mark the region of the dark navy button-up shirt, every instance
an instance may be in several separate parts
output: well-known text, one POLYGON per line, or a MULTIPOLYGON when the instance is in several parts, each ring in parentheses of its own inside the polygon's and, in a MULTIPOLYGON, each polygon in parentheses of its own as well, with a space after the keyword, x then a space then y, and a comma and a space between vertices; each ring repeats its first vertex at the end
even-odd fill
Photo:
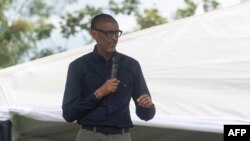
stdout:
POLYGON ((62 107, 63 111, 63 116, 66 121, 71 122, 77 120, 77 123, 84 125, 92 125, 113 126, 122 128, 123 127, 132 127, 133 125, 130 115, 129 104, 132 97, 136 106, 136 113, 139 118, 143 120, 149 120, 153 118, 155 114, 155 108, 154 104, 151 108, 144 108, 138 105, 136 101, 139 96, 146 93, 149 94, 149 90, 148 89, 139 64, 136 60, 123 54, 116 52, 113 54, 118 54, 120 58, 118 67, 117 78, 120 82, 116 91, 98 100, 94 94, 93 94, 95 90, 102 86, 106 80, 110 78, 112 63, 111 58, 109 61, 105 61, 103 57, 100 56, 96 48, 95 47, 94 51, 79 58, 73 61, 69 66, 67 78, 62 107))

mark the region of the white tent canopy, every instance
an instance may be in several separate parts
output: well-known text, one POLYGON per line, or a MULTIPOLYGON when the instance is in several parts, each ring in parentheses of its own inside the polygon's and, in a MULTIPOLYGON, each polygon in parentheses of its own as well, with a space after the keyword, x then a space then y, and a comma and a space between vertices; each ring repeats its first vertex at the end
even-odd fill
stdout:
MULTIPOLYGON (((140 62, 147 83, 157 110, 155 118, 148 122, 141 121, 135 116, 133 102, 130 106, 133 120, 136 125, 140 125, 158 128, 167 128, 215 133, 223 134, 223 124, 250 124, 250 106, 249 102, 250 96, 250 17, 250 1, 246 3, 196 16, 125 35, 121 37, 117 47, 118 52, 124 53, 136 59, 140 62)), ((21 115, 28 118, 46 121, 63 121, 61 106, 68 65, 71 61, 93 50, 93 44, 81 48, 72 50, 1 70, 0 73, 0 120, 10 119, 13 114, 21 115)))

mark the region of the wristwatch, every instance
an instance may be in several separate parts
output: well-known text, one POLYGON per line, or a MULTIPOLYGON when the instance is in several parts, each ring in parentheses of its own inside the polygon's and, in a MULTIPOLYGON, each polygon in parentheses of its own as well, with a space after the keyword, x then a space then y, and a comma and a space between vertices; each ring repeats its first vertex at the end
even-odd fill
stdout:
POLYGON ((101 99, 101 98, 95 90, 93 94, 96 96, 97 99, 101 99))

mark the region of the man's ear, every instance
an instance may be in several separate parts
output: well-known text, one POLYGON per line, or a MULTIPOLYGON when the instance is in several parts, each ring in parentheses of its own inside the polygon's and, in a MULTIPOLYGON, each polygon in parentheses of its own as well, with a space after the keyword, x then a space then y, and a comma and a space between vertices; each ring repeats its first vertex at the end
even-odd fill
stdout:
POLYGON ((93 30, 91 30, 91 35, 93 39, 96 39, 97 33, 93 30))

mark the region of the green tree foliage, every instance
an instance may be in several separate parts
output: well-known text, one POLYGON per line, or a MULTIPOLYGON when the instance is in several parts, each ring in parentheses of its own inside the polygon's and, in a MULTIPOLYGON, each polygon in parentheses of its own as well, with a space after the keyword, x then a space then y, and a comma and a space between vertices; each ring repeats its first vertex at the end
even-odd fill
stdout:
MULTIPOLYGON (((5 4, 5 1, 4 0, 0 0, 0 41, 1 41, 5 38, 5 33, 7 29, 8 25, 6 18, 3 13, 4 8, 5 4)), ((3 43, 1 42, 0 44, 0 68, 2 63, 3 64, 4 61, 5 63, 6 58, 5 54, 6 50, 6 48, 5 48, 3 43)))
POLYGON ((64 22, 60 22, 61 30, 61 32, 65 38, 69 38, 70 36, 74 35, 80 31, 84 30, 88 31, 90 30, 90 26, 89 22, 92 17, 97 14, 102 13, 103 9, 101 8, 96 8, 92 6, 86 5, 84 9, 80 10, 75 13, 67 13, 67 15, 66 16, 62 16, 62 18, 64 22))
POLYGON ((188 17, 194 15, 197 5, 191 0, 184 0, 184 1, 187 6, 187 8, 183 9, 177 9, 176 15, 176 19, 180 19, 186 17, 188 17))
MULTIPOLYGON (((86 43, 90 42, 87 36, 89 36, 90 23, 89 22, 94 15, 104 12, 107 13, 111 13, 115 15, 130 15, 135 17, 140 30, 168 22, 166 18, 161 16, 157 8, 147 9, 142 9, 140 12, 140 0, 121 0, 123 1, 108 0, 109 4, 108 8, 104 9, 100 7, 96 7, 87 5, 82 8, 75 11, 66 13, 63 9, 69 5, 79 1, 80 0, 55 0, 51 1, 31 0, 0 0, 0 68, 10 66, 22 62, 22 59, 32 60, 66 50, 66 46, 60 46, 55 44, 51 37, 52 31, 56 30, 56 26, 49 22, 48 18, 52 15, 57 15, 61 16, 61 21, 59 24, 59 28, 64 39, 67 40, 71 37, 83 31, 86 33, 83 37, 86 43), (45 48, 39 49, 39 44, 45 41, 53 43, 45 48), (4 11, 11 11, 15 13, 14 18, 6 17, 4 11)), ((176 19, 178 19, 194 15, 197 5, 191 0, 184 0, 187 6, 185 9, 177 9, 176 15, 176 19)), ((214 0, 204 0, 204 9, 206 12, 215 9, 219 6, 219 3, 214 0)))
POLYGON ((15 64, 17 64, 21 57, 29 47, 29 43, 32 39, 31 38, 31 32, 29 32, 31 28, 31 24, 27 21, 22 19, 11 21, 13 22, 9 25, 7 20, 3 13, 5 12, 3 12, 10 3, 11 1, 4 0, 0 0, 0 30, 0 67, 4 67, 9 66, 15 64))
POLYGON ((21 11, 23 15, 32 16, 36 15, 42 17, 49 17, 50 15, 53 11, 53 6, 51 5, 46 4, 44 1, 40 0, 34 0, 30 1, 30 2, 26 11, 24 10, 25 11, 21 11))
POLYGON ((167 22, 166 18, 162 17, 159 15, 159 11, 156 9, 146 9, 145 8, 144 13, 143 15, 138 15, 137 18, 137 22, 139 25, 141 30, 142 29, 148 28, 153 26, 162 24, 167 23, 167 22))
POLYGON ((109 3, 109 7, 110 11, 114 12, 116 15, 119 14, 124 14, 129 15, 133 14, 138 15, 139 13, 138 11, 139 7, 138 5, 140 4, 139 0, 124 0, 120 3, 114 1, 116 0, 110 0, 109 3))
POLYGON ((47 18, 52 12, 52 6, 48 5, 42 1, 36 0, 31 0, 25 1, 18 7, 14 4, 18 3, 18 0, 0 0, 1 7, 0 10, 1 31, 0 34, 0 67, 5 67, 13 65, 22 62, 24 58, 33 59, 40 57, 42 55, 36 55, 39 54, 50 55, 54 53, 57 48, 51 47, 50 51, 47 49, 41 49, 39 52, 37 49, 37 43, 42 40, 50 38, 52 30, 55 28, 52 24, 45 22, 47 18), (15 12, 15 16, 14 20, 9 20, 8 22, 3 12, 8 10, 14 12, 15 12), (47 52, 46 54, 43 52, 47 52))
POLYGON ((4 10, 5 2, 4 0, 0 0, 0 39, 3 39, 4 34, 6 29, 7 29, 8 23, 6 18, 3 13, 4 10))
POLYGON ((204 3, 203 7, 205 12, 206 12, 216 9, 220 6, 220 3, 216 2, 218 1, 212 0, 203 0, 204 2, 204 3))
POLYGON ((44 19, 42 19, 38 20, 34 25, 33 23, 33 30, 35 38, 35 39, 40 40, 49 38, 51 35, 51 31, 55 28, 53 24, 50 23, 46 23, 44 19))
MULTIPOLYGON (((177 9, 176 15, 175 18, 178 19, 184 18, 186 17, 193 16, 195 13, 195 9, 196 11, 197 5, 192 1, 194 0, 184 0, 184 1, 187 6, 186 8, 182 9, 181 8, 177 9)), ((203 7, 205 12, 209 12, 210 11, 216 9, 220 6, 220 2, 219 4, 216 0, 203 0, 203 7)))
POLYGON ((139 8, 139 4, 140 4, 139 0, 125 0, 120 3, 115 2, 114 0, 110 0, 109 5, 110 5, 110 9, 113 13, 117 14, 132 15, 136 17, 137 24, 139 25, 139 29, 143 29, 158 25, 162 24, 167 23, 167 19, 161 16, 158 9, 152 8, 154 9, 144 9, 142 14, 141 12, 140 14, 139 8))
MULTIPOLYGON (((90 26, 89 22, 94 15, 104 12, 116 15, 130 15, 135 16, 141 30, 142 29, 161 24, 166 23, 168 20, 162 17, 157 9, 146 9, 141 12, 139 10, 140 0, 125 0, 121 1, 109 0, 109 4, 108 8, 104 9, 100 7, 85 5, 82 9, 78 9, 73 12, 67 13, 63 10, 66 6, 78 1, 79 0, 55 0, 51 1, 31 0, 0 0, 0 25, 1 29, 0 34, 0 67, 7 67, 22 62, 24 58, 27 60, 35 59, 66 50, 64 46, 59 46, 55 44, 51 37, 52 31, 56 30, 60 29, 62 36, 66 40, 79 33, 85 31, 85 36, 90 36, 89 32, 90 26), (49 22, 50 15, 58 15, 61 17, 61 21, 56 29, 56 26, 49 22), (39 48, 39 45, 45 41, 49 41, 53 44, 47 46, 46 48, 39 48), (16 14, 12 17, 8 17, 8 21, 4 13, 6 11, 11 11, 16 14)), ((86 43, 89 43, 87 37, 82 37, 86 39, 86 43)))
POLYGON ((12 25, 8 26, 8 28, 5 28, 3 35, 1 39, 0 46, 1 51, 0 55, 1 61, 0 60, 0 65, 4 67, 7 66, 15 64, 17 64, 21 57, 25 52, 27 50, 30 48, 30 44, 32 41, 32 39, 30 30, 31 28, 31 24, 25 20, 17 20, 12 22, 12 25))

